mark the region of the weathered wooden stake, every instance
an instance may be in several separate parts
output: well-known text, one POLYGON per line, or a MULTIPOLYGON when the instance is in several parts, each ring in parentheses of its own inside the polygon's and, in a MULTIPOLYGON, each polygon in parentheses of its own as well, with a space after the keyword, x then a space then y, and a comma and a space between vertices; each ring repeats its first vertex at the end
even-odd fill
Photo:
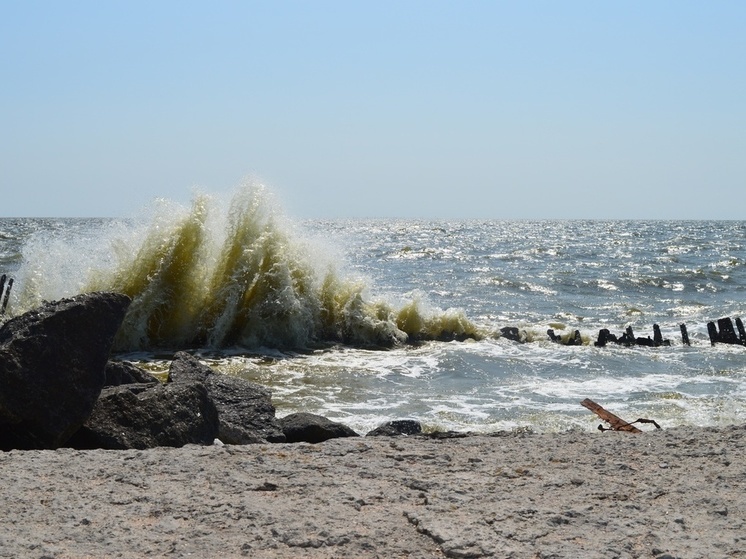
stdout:
POLYGON ((605 347, 607 343, 609 337, 610 331, 607 329, 600 329, 597 340, 594 344, 597 347, 605 347))
POLYGON ((688 335, 687 329, 685 324, 681 323, 683 324, 680 324, 680 328, 682 337, 682 342, 684 345, 691 346, 690 341, 688 335))
POLYGON ((575 330, 573 337, 568 340, 567 345, 582 345, 582 340, 581 335, 579 330, 575 330))
POLYGON ((13 278, 10 278, 7 283, 7 287, 5 293, 2 304, 2 309, 0 310, 0 314, 5 314, 5 313, 9 299, 10 293, 13 283, 13 278))
POLYGON ((627 346, 635 345, 636 341, 635 339, 633 330, 631 326, 628 326, 625 331, 625 332, 619 340, 619 342, 627 346))
POLYGON ((740 344, 740 341, 736 335, 734 328, 733 323, 730 317, 726 317, 718 320, 719 337, 719 341, 724 343, 733 344, 740 344))
POLYGON ((746 345, 746 330, 744 329, 744 325, 740 317, 737 317, 735 320, 736 326, 738 330, 739 334, 740 342, 742 345, 746 345))
POLYGON ((742 321, 737 317, 736 324, 739 334, 737 335, 730 317, 718 318, 717 327, 713 321, 707 323, 708 333, 710 338, 711 344, 722 343, 740 345, 746 345, 746 333, 742 321))

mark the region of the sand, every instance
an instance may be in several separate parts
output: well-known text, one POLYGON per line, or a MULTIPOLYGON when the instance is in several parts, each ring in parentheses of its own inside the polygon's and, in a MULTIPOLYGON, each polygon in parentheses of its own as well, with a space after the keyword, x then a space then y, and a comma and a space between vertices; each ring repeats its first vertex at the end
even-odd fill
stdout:
POLYGON ((319 444, 283 444, 165 448, 140 451, 13 451, 0 454, 1 489, 0 557, 24 558, 189 557, 356 558, 432 557, 599 558, 723 558, 746 557, 746 425, 720 428, 675 428, 636 435, 624 433, 509 434, 436 440, 423 437, 378 437, 338 439, 319 444))

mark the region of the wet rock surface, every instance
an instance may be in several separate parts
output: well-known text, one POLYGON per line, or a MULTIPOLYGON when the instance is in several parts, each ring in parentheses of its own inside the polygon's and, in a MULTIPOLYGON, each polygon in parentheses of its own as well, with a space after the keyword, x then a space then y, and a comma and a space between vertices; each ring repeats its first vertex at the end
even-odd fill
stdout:
POLYGON ((746 426, 719 428, 678 428, 638 434, 614 433, 517 434, 497 436, 471 436, 440 439, 421 436, 339 438, 318 443, 194 446, 117 451, 39 450, 0 452, 0 498, 5 506, 0 528, 0 557, 253 557, 292 558, 370 557, 631 558, 746 557, 746 426))

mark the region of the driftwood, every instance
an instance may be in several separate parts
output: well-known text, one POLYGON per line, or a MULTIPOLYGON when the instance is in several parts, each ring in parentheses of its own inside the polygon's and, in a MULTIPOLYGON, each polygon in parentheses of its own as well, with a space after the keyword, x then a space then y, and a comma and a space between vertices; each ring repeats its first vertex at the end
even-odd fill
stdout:
POLYGON ((606 410, 602 406, 587 398, 580 403, 610 425, 610 428, 606 428, 599 424, 598 429, 601 431, 613 430, 614 431, 622 431, 634 433, 641 433, 643 432, 633 425, 636 423, 652 423, 658 430, 660 427, 654 420, 639 418, 635 421, 631 422, 626 422, 614 414, 606 410))

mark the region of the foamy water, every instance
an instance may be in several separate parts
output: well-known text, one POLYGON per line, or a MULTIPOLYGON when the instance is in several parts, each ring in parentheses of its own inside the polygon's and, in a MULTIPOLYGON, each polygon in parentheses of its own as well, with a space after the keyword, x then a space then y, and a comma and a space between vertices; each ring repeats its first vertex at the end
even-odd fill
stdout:
POLYGON ((709 344, 706 322, 725 316, 742 316, 746 311, 746 222, 453 221, 357 220, 287 221, 260 186, 248 186, 226 201, 202 195, 187 209, 168 202, 155 203, 146 216, 125 220, 0 220, 0 262, 16 281, 8 310, 17 314, 42 302, 94 289, 113 289, 133 296, 133 303, 117 342, 117 353, 157 372, 168 366, 165 358, 177 349, 189 349, 226 374, 237 374, 270 387, 280 415, 301 410, 323 414, 363 432, 391 418, 414 417, 430 428, 485 431, 528 426, 540 431, 595 428, 599 421, 578 403, 587 396, 629 420, 648 416, 664 426, 737 424, 746 420, 746 347, 709 344), (620 334, 630 325, 638 336, 652 336, 652 324, 659 324, 671 347, 593 347, 599 328, 620 334), (548 328, 565 337, 579 329, 584 346, 562 346, 549 341, 548 328), (498 334, 503 326, 517 326, 527 343, 515 343, 498 334), (692 346, 681 344, 679 324, 687 324, 692 346))

